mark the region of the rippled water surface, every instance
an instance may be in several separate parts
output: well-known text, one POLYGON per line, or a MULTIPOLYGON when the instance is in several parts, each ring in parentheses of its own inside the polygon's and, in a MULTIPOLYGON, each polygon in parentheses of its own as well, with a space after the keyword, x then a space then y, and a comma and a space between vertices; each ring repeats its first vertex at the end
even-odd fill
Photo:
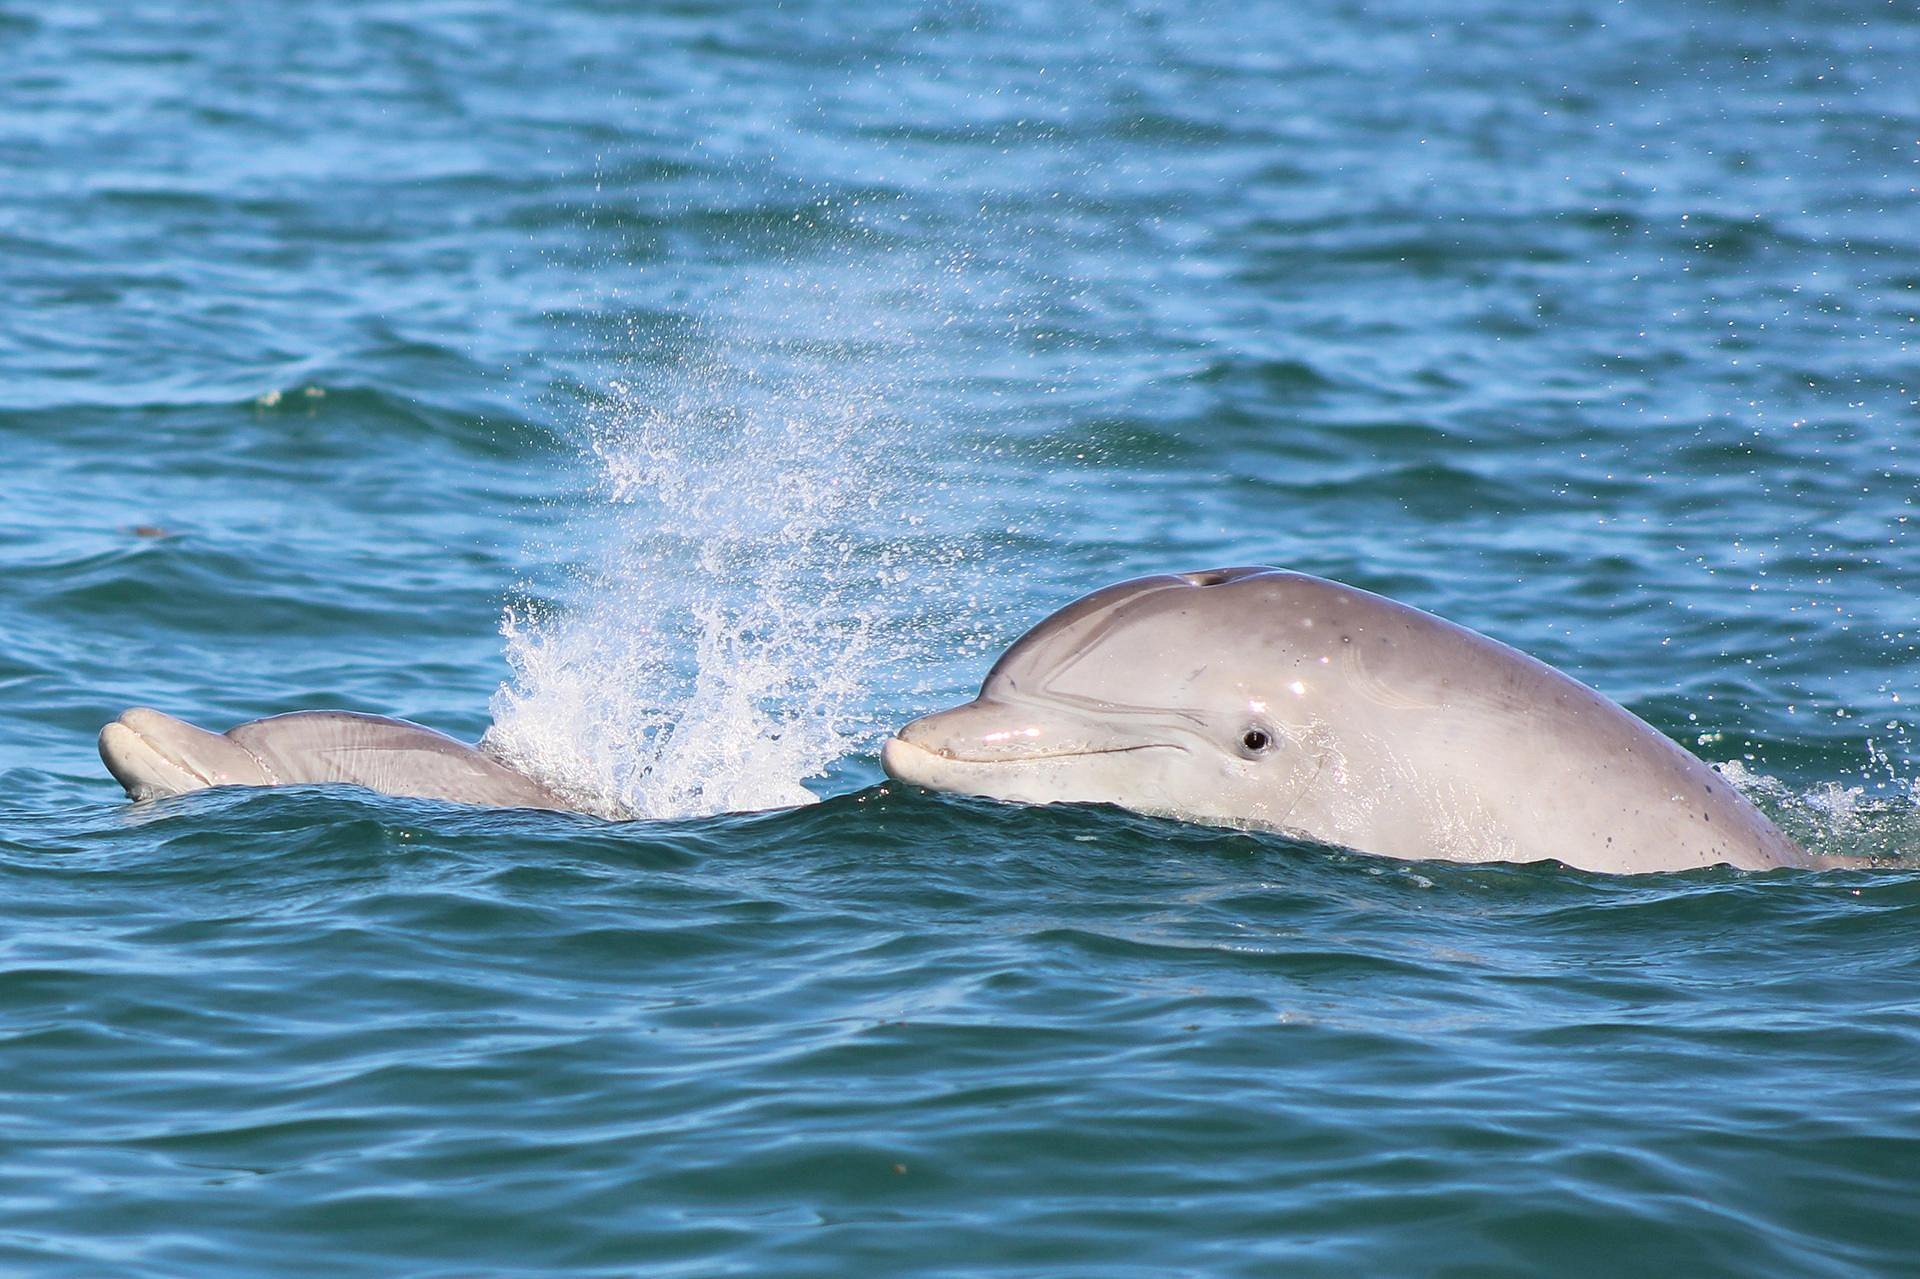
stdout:
POLYGON ((0 1268, 27 1275, 658 1275, 1887 1274, 1920 1272, 1920 771, 1907 719, 1919 694, 1920 15, 1899 4, 1019 5, 0 4, 0 1268), (1404 863, 1092 809, 1019 810, 882 784, 875 746, 889 725, 967 695, 999 648, 1063 601, 1131 573, 1274 562, 1394 595, 1528 649, 1607 692, 1727 771, 1801 840, 1877 870, 1604 878, 1558 868, 1404 863), (396 713, 496 745, 602 817, 479 811, 321 788, 213 792, 132 808, 93 755, 99 725, 135 703, 216 725, 311 706, 396 713))

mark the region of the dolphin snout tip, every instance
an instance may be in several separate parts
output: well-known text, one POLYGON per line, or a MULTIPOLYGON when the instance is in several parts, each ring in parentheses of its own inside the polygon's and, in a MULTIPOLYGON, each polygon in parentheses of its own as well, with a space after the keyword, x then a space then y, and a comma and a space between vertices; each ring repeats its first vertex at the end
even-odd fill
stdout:
POLYGON ((148 738, 163 730, 167 724, 175 722, 172 717, 147 707, 132 707, 121 713, 109 728, 117 725, 144 738, 148 738))
POLYGON ((900 727, 888 741, 889 746, 899 743, 902 747, 952 759, 953 753, 946 744, 945 717, 949 717, 950 712, 936 712, 912 720, 900 727))
POLYGON ((906 739, 905 734, 911 723, 884 742, 881 751, 881 765, 886 774, 894 780, 924 785, 927 772, 926 765, 940 757, 935 751, 921 747, 906 739))
POLYGON ((117 754, 137 746, 140 740, 132 730, 118 720, 103 726, 98 735, 98 744, 103 758, 110 763, 117 754))

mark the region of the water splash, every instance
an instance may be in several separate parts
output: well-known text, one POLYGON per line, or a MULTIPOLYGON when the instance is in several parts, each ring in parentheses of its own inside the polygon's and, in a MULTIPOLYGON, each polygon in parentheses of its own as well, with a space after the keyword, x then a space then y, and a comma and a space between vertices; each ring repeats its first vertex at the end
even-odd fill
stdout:
POLYGON ((590 416, 584 448, 596 478, 597 515, 587 537, 598 550, 561 609, 516 605, 502 623, 513 678, 495 696, 489 746, 587 810, 611 817, 680 817, 804 804, 816 797, 801 784, 872 741, 885 726, 883 690, 934 658, 924 647, 955 643, 954 619, 976 610, 962 579, 979 570, 982 547, 967 521, 956 520, 959 448, 942 439, 938 413, 914 393, 911 342, 873 337, 794 350, 748 336, 721 341, 708 334, 612 383, 590 416))
MULTIPOLYGON (((1827 781, 1803 790, 1736 759, 1715 766, 1737 789, 1771 815, 1781 828, 1816 855, 1831 855, 1878 865, 1911 866, 1920 856, 1920 778, 1903 776, 1887 746, 1877 740, 1869 742, 1862 786, 1827 781)), ((1902 733, 1901 725, 1891 725, 1888 731, 1902 733)))

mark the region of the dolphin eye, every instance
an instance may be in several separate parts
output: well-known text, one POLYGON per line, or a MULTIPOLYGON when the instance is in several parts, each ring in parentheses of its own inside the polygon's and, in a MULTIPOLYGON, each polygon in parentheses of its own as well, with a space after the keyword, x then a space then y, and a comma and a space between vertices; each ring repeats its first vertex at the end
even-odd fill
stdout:
POLYGON ((1257 754, 1264 752, 1272 745, 1271 735, 1259 728, 1250 728, 1242 736, 1241 743, 1248 753, 1257 754))

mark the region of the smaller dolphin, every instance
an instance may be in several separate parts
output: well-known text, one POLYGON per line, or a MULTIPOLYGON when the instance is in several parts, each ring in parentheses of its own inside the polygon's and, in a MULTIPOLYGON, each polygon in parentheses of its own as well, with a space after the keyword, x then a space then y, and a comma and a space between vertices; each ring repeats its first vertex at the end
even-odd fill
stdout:
POLYGON ((106 767, 136 802, 222 785, 265 786, 313 783, 348 783, 388 794, 487 806, 562 809, 573 807, 545 788, 484 752, 427 728, 402 720, 350 712, 306 711, 254 720, 217 735, 152 709, 134 708, 100 731, 99 750, 106 767))
POLYGON ((1145 577, 1099 590, 1043 620, 1001 655, 972 702, 912 721, 883 745, 882 766, 895 779, 934 789, 1025 803, 1097 802, 1198 822, 1268 830, 1391 857, 1520 862, 1550 859, 1602 873, 1668 871, 1723 863, 1751 869, 1814 864, 1811 858, 1712 769, 1620 706, 1557 670, 1488 637, 1378 595, 1300 573, 1251 567, 1145 577))

